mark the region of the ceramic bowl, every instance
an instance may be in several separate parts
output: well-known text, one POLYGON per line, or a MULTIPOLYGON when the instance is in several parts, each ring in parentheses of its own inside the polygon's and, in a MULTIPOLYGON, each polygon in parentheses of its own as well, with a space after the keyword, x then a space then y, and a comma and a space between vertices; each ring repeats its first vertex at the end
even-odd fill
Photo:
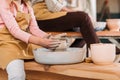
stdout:
POLYGON ((94 25, 95 30, 98 31, 104 30, 106 26, 106 22, 95 22, 94 25))
POLYGON ((92 61, 96 64, 103 65, 112 64, 114 62, 115 58, 116 49, 115 48, 115 44, 107 43, 102 44, 100 43, 97 43, 89 45, 91 46, 91 55, 92 61))
POLYGON ((40 48, 33 50, 34 57, 36 62, 43 64, 69 64, 81 62, 83 61, 86 55, 86 49, 80 48, 69 48, 65 51, 52 51, 48 49, 43 48, 40 48))
POLYGON ((107 26, 110 31, 119 31, 120 27, 120 19, 107 19, 106 22, 107 22, 107 26))

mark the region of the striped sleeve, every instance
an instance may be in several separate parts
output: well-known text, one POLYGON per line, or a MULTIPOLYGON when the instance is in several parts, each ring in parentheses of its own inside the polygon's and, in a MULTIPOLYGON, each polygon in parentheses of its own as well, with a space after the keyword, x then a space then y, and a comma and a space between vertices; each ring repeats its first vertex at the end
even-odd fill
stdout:
POLYGON ((67 5, 65 5, 61 3, 57 0, 45 0, 45 2, 49 10, 53 12, 57 12, 61 11, 62 8, 66 6, 67 5))

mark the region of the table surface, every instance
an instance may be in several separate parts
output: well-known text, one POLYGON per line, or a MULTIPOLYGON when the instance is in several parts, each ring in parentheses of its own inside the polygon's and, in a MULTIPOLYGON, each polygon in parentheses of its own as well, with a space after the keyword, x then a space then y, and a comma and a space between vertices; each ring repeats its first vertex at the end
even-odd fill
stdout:
MULTIPOLYGON (((97 31, 96 33, 98 37, 120 37, 120 32, 118 31, 97 31)), ((50 33, 54 35, 62 33, 67 33, 67 36, 70 37, 82 37, 81 33, 77 32, 48 32, 46 33, 50 33)))
POLYGON ((25 63, 26 68, 27 66, 27 70, 31 70, 38 71, 47 72, 59 74, 70 76, 78 77, 89 78, 95 79, 110 80, 120 80, 120 63, 115 63, 111 65, 98 65, 91 63, 81 63, 66 65, 45 65, 39 64, 35 62, 27 62, 28 63, 25 63), (30 66, 30 65, 34 65, 35 66, 30 66))

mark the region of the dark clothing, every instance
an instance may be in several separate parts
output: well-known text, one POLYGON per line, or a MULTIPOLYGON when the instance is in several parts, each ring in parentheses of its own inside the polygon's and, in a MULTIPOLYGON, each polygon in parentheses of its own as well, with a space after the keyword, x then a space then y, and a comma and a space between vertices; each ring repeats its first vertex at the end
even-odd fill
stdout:
POLYGON ((89 14, 87 14, 83 12, 77 11, 79 12, 68 12, 67 15, 54 19, 45 20, 41 20, 37 21, 40 28, 41 29, 45 31, 60 31, 58 32, 62 31, 66 31, 74 28, 75 27, 80 27, 80 31, 82 34, 83 38, 87 44, 89 48, 90 46, 90 44, 95 43, 99 43, 99 40, 96 34, 95 33, 93 26, 91 22, 91 20, 88 15, 89 14))

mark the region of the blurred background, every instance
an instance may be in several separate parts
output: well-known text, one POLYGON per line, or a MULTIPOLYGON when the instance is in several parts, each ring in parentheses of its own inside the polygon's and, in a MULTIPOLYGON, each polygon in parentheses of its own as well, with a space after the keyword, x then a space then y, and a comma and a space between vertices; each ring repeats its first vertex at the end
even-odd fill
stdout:
POLYGON ((104 21, 106 18, 120 18, 120 0, 97 0, 97 5, 96 3, 97 7, 97 20, 99 20, 102 14, 103 12, 104 14, 104 15, 102 19, 100 19, 104 21), (104 11, 101 10, 103 10, 104 8, 104 11), (106 14, 105 12, 106 10, 106 14), (107 9, 105 9, 105 8, 106 8, 107 9))
POLYGON ((120 0, 67 0, 69 5, 69 7, 70 7, 77 10, 84 11, 88 13, 90 15, 95 19, 98 21, 104 21, 109 18, 120 18, 120 0))

